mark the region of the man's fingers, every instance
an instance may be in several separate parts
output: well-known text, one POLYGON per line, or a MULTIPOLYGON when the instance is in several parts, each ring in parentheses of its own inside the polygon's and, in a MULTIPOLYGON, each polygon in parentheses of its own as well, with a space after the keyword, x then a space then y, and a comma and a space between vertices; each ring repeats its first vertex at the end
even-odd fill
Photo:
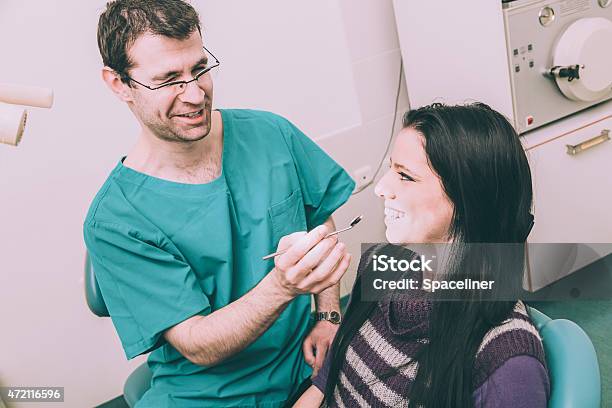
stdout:
POLYGON ((322 343, 324 342, 319 341, 316 345, 316 351, 315 358, 314 371, 318 372, 321 368, 323 364, 327 350, 327 346, 322 343))
POLYGON ((336 269, 336 265, 340 262, 346 250, 345 244, 339 243, 336 236, 325 238, 330 228, 325 225, 321 225, 309 232, 295 237, 290 236, 284 237, 282 244, 284 246, 293 239, 297 238, 284 254, 275 257, 275 267, 282 275, 282 282, 295 293, 303 293, 312 292, 312 286, 316 285, 326 279, 336 269))
POLYGON ((281 251, 287 249, 296 242, 302 237, 306 235, 308 233, 305 231, 299 231, 282 237, 279 242, 277 247, 277 251, 281 251))
POLYGON ((321 241, 294 265, 287 269, 287 278, 291 281, 298 283, 301 289, 305 289, 305 286, 302 284, 304 279, 318 266, 320 262, 328 256, 332 251, 337 240, 336 238, 331 237, 322 241, 321 241))
POLYGON ((305 339, 305 340, 303 344, 303 350, 304 356, 306 363, 312 367, 315 362, 315 356, 313 352, 313 344, 310 336, 305 339))
POLYGON ((317 294, 321 292, 329 287, 334 285, 338 283, 347 270, 350 264, 352 258, 351 254, 346 253, 332 274, 329 278, 324 280, 320 284, 312 286, 311 293, 317 294))
POLYGON ((311 271, 315 269, 332 253, 336 246, 337 246, 338 242, 336 237, 331 237, 321 241, 304 256, 296 265, 296 270, 304 270, 311 271))
POLYGON ((314 247, 330 232, 328 227, 325 225, 320 225, 312 230, 292 244, 286 253, 280 257, 283 261, 291 264, 295 264, 299 261, 314 247))
POLYGON ((346 253, 346 246, 343 242, 338 242, 323 261, 313 270, 312 277, 315 279, 323 279, 333 272, 337 267, 340 262, 346 253))
POLYGON ((338 242, 334 247, 327 257, 306 277, 302 283, 305 286, 313 286, 328 279, 334 272, 346 253, 346 247, 344 243, 338 242))

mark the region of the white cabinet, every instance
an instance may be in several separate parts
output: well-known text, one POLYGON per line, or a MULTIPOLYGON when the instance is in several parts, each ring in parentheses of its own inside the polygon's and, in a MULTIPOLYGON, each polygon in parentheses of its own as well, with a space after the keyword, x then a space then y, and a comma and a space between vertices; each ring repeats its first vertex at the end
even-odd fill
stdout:
POLYGON ((529 243, 572 243, 580 245, 530 246, 529 260, 530 286, 534 291, 612 252, 612 164, 612 106, 608 103, 593 109, 578 117, 569 118, 543 130, 522 138, 531 164, 534 192, 534 207, 535 225, 528 239, 529 243))
POLYGON ((535 242, 612 242, 612 142, 606 134, 612 130, 612 117, 545 143, 527 151, 532 169, 535 195, 534 202, 536 221, 530 238, 535 242), (590 140, 591 148, 569 155, 567 146, 577 146, 590 140))
MULTIPOLYGON (((393 0, 409 100, 413 108, 434 102, 459 103, 478 101, 487 103, 514 123, 518 104, 525 103, 538 112, 547 112, 547 116, 563 119, 546 124, 520 137, 530 157, 534 187, 534 205, 535 225, 528 242, 553 243, 596 243, 600 245, 567 245, 530 247, 528 285, 533 290, 547 285, 611 252, 612 234, 612 140, 596 139, 606 129, 612 130, 612 100, 580 111, 585 105, 576 104, 564 96, 545 73, 554 52, 556 38, 563 32, 565 23, 575 19, 607 15, 608 11, 598 7, 582 7, 587 3, 568 0, 553 2, 564 13, 555 26, 542 27, 537 12, 542 2, 528 1, 517 2, 513 12, 508 8, 503 8, 501 1, 477 0, 466 2, 446 2, 393 0), (530 68, 529 80, 522 85, 520 102, 510 79, 526 73, 530 68), (568 155, 566 145, 589 147, 574 155, 568 155), (508 17, 524 5, 530 12, 515 18, 508 17), (509 62, 520 59, 523 68, 509 62), (544 93, 540 86, 549 86, 551 92, 544 93), (509 42, 510 33, 519 35, 509 42)), ((528 108, 529 115, 524 117, 526 126, 539 116, 528 108)), ((598 48, 592 52, 599 57, 598 48)))

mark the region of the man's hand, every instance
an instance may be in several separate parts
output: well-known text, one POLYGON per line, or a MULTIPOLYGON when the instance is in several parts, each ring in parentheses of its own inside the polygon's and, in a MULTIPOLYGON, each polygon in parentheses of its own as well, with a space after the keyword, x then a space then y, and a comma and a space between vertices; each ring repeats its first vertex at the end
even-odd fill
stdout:
POLYGON ((273 274, 280 288, 291 297, 307 293, 317 294, 329 287, 337 284, 350 264, 351 256, 346 251, 346 246, 338 240, 336 236, 324 238, 331 230, 327 225, 320 225, 308 233, 300 232, 283 237, 279 243, 278 250, 289 248, 286 253, 275 257, 275 266, 273 274))
POLYGON ((313 377, 316 376, 319 370, 322 366, 326 355, 332 343, 339 326, 327 321, 318 321, 315 325, 303 343, 303 349, 305 360, 313 369, 313 377))

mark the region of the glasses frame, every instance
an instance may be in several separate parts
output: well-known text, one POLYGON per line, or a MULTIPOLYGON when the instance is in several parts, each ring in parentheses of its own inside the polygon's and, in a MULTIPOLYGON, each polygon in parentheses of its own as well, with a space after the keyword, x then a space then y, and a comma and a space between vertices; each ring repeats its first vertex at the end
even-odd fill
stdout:
POLYGON ((192 79, 187 81, 183 80, 172 81, 167 83, 162 84, 158 86, 150 86, 142 83, 134 79, 127 75, 124 75, 125 78, 143 87, 152 91, 158 90, 164 88, 176 85, 185 85, 181 90, 182 91, 186 89, 188 84, 198 80, 202 76, 220 65, 220 62, 216 56, 205 47, 202 48, 214 59, 214 64, 205 68, 201 71, 194 75, 192 79))

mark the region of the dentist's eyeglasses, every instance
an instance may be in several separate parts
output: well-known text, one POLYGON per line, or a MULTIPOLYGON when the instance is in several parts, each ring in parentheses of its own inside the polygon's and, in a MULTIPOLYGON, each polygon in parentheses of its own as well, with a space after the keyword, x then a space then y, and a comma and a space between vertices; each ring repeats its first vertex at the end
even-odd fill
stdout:
POLYGON ((157 86, 150 86, 142 83, 124 74, 124 78, 148 89, 153 91, 160 90, 171 93, 178 94, 184 91, 189 83, 196 81, 198 86, 203 87, 208 79, 210 78, 211 71, 220 65, 220 61, 205 47, 203 48, 208 58, 207 66, 195 74, 191 80, 185 81, 180 80, 167 82, 157 86))

